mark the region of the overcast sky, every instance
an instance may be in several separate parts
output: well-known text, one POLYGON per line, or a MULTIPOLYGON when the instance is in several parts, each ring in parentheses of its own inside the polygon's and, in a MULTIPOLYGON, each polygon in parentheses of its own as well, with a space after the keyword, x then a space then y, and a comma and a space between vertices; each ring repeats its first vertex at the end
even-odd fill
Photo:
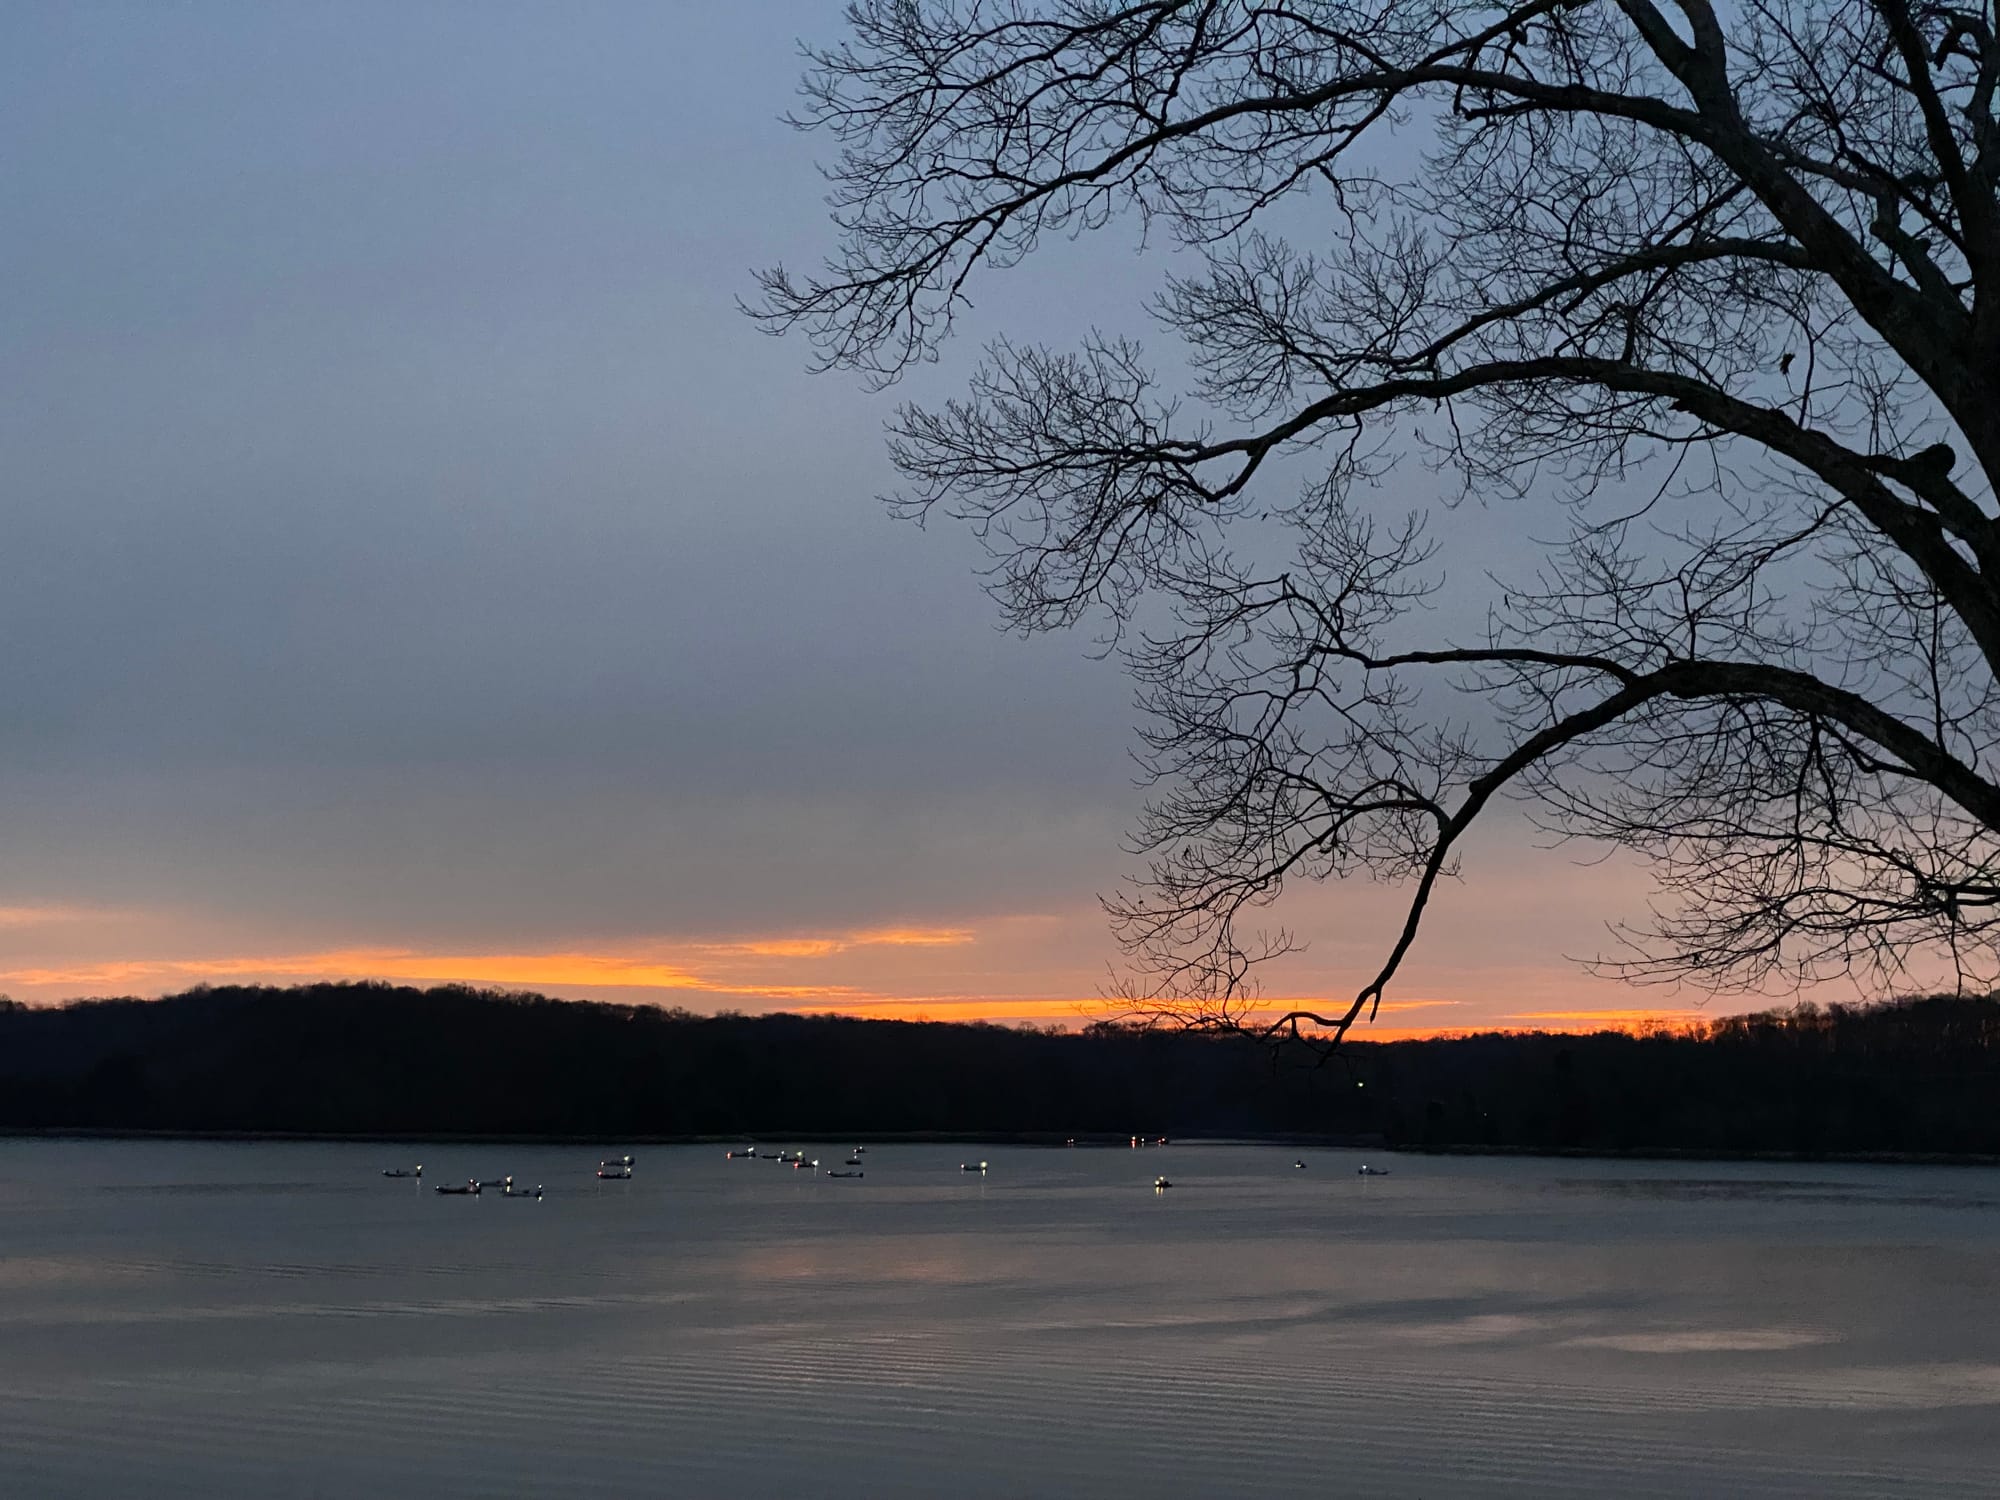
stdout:
MULTIPOLYGON (((1094 902, 1130 865, 1119 840, 1133 816, 1130 686, 1082 640, 1002 635, 966 535, 884 516, 886 402, 843 376, 807 377, 805 347, 764 337, 735 310, 755 265, 812 262, 829 244, 812 140, 785 129, 801 36, 828 37, 832 3, 0 7, 0 453, 9 569, 0 598, 0 987, 19 997, 162 992, 205 978, 456 978, 716 1008, 817 1005, 918 1015, 1073 1016, 1116 956, 1094 902)), ((1622 868, 1582 870, 1504 828, 1472 851, 1467 884, 1444 893, 1401 991, 1412 1026, 1679 1001, 1587 980, 1566 958, 1601 948, 1606 917, 1635 914, 1644 886, 1622 868)), ((1088 324, 1133 328, 1158 268, 1116 237, 1058 252, 982 287, 975 329, 1061 338, 1088 324)), ((1393 914, 1387 892, 1321 890, 1287 910, 1315 947, 1275 982, 1304 994, 1353 992, 1381 956, 1393 914)), ((900 395, 951 391, 976 351, 962 347, 900 395)), ((1503 552, 1521 520, 1473 515, 1454 524, 1503 552)))

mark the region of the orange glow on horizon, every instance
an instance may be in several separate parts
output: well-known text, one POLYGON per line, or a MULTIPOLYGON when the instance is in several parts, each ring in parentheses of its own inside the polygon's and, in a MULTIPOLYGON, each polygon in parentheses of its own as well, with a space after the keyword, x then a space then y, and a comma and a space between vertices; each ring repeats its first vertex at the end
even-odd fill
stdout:
MULTIPOLYGON (((856 998, 790 1007, 795 1013, 873 1019, 968 1022, 1063 1022, 1075 1027, 1130 1017, 1133 1012, 1099 998, 930 996, 856 998)), ((1701 1013, 1681 1010, 1608 1010, 1517 1013, 1451 1025, 1394 1025, 1358 1021, 1349 1034, 1354 1042, 1444 1039, 1511 1031, 1586 1032, 1613 1031, 1636 1035, 1664 1028, 1676 1029, 1702 1020, 1701 1013)), ((1288 1009, 1316 1009, 1322 1014, 1335 1014, 1339 1010, 1323 1000, 1277 1001, 1242 1019, 1247 1026, 1271 1021, 1288 1009)), ((1459 1007, 1466 1001, 1427 999, 1383 1003, 1383 1016, 1437 1007, 1459 1007)))
MULTIPOLYGON (((557 947, 546 951, 437 952, 387 945, 334 947, 306 952, 141 958, 55 959, 0 972, 0 984, 70 994, 159 993, 200 983, 282 983, 351 980, 471 984, 641 1003, 680 1004, 701 1012, 733 1008, 866 1018, 1049 1025, 1070 1029, 1143 1017, 1129 1003, 1069 987, 1076 963, 1061 948, 1045 953, 1020 939, 1021 924, 1058 919, 1000 915, 975 926, 880 925, 853 929, 639 939, 613 945, 557 947)), ((1561 1032, 1611 1030, 1635 1033, 1688 1027, 1707 1018, 1697 1010, 1627 1008, 1502 1010, 1518 993, 1501 999, 1453 999, 1422 995, 1385 1001, 1377 1021, 1360 1020, 1351 1033, 1354 1040, 1398 1041, 1510 1030, 1561 1032)), ((1245 1024, 1268 1023, 1291 1009, 1334 1016, 1345 1012, 1349 997, 1295 994, 1257 997, 1245 1024)), ((96 914, 51 904, 0 908, 0 927, 96 914)), ((1531 998, 1559 1002, 1570 997, 1552 985, 1531 998)))
POLYGON ((157 980, 270 977, 336 979, 375 978, 510 986, 567 985, 700 991, 725 995, 755 995, 781 999, 831 998, 855 993, 850 985, 744 985, 708 978, 679 966, 578 952, 537 954, 427 955, 403 950, 353 949, 303 955, 115 962, 64 969, 23 969, 0 973, 0 979, 26 985, 102 985, 157 980))
POLYGON ((1566 1030, 1581 1026, 1591 1029, 1630 1031, 1692 1025, 1714 1018, 1701 1010, 1678 1009, 1670 1010, 1635 1008, 1625 1009, 1535 1011, 1505 1015, 1497 1018, 1502 1021, 1539 1023, 1532 1029, 1566 1030))

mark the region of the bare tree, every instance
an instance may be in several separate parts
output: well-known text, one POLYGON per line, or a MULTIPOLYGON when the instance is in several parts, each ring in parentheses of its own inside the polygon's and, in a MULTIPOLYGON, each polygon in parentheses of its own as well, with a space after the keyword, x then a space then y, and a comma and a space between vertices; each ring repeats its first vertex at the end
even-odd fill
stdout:
POLYGON ((1190 388, 1164 392, 1137 345, 1099 334, 1066 351, 995 344, 963 400, 898 412, 892 438, 908 511, 963 516, 994 552, 993 589, 1014 624, 1044 631, 1101 613, 1121 625, 1149 715, 1148 877, 1112 908, 1150 997, 1212 1026, 1246 1023, 1256 963, 1291 944, 1246 925, 1290 881, 1364 874, 1410 882, 1407 920, 1350 1004, 1256 1023, 1334 1038, 1378 1006, 1466 832, 1499 797, 1523 797, 1548 829, 1637 851, 1656 868, 1662 894, 1612 970, 1752 989, 1843 973, 1885 986, 1936 960, 1967 981, 1992 978, 2000 905, 1998 475, 2000 471, 2000 37, 1994 7, 1877 0, 1552 0, 1479 6, 1412 0, 856 0, 843 43, 812 54, 800 123, 839 141, 829 172, 840 246, 816 276, 764 272, 759 316, 812 337, 822 361, 888 381, 947 336, 973 275, 1130 212, 1179 241, 1150 310, 1186 346, 1190 388), (1437 561, 1421 518, 1373 514, 1367 500, 1396 461, 1428 461, 1479 500, 1560 493, 1573 523, 1527 578, 1497 581, 1488 626, 1469 640, 1419 637, 1437 561))

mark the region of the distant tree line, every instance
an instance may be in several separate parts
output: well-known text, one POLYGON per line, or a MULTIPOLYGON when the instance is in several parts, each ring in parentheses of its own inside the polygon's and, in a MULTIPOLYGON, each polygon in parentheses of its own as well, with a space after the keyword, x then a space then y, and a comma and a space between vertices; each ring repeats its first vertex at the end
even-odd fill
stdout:
POLYGON ((1643 1035, 1498 1033, 1424 1041, 1350 1044, 1331 1058, 1275 1050, 1242 1037, 1100 1024, 1079 1032, 791 1015, 717 1016, 452 987, 426 989, 369 984, 203 988, 158 1000, 88 1000, 45 1009, 0 1001, 0 1128, 412 1135, 793 1136, 918 1132, 1110 1139, 1133 1134, 1290 1134, 1373 1140, 1406 1147, 1731 1152, 2000 1154, 2000 1004, 1991 998, 1927 998, 1866 1007, 1805 1007, 1643 1035))

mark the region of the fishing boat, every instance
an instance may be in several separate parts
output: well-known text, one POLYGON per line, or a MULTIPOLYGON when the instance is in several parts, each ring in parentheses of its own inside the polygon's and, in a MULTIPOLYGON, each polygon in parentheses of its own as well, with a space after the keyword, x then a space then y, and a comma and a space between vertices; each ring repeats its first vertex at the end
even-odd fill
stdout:
POLYGON ((382 1175, 386 1178, 395 1179, 422 1178, 423 1166, 419 1164, 412 1170, 398 1168, 384 1169, 382 1175))
POLYGON ((849 1179, 855 1179, 862 1178, 865 1174, 861 1171, 852 1171, 828 1169, 825 1175, 830 1178, 849 1179))
POLYGON ((754 1160, 758 1158, 758 1153, 754 1147, 747 1147, 741 1150, 726 1151, 726 1159, 733 1160, 754 1160))
POLYGON ((1389 1169, 1373 1167, 1367 1164, 1363 1164, 1358 1169, 1357 1176, 1381 1176, 1390 1175, 1389 1169))
POLYGON ((505 1181, 502 1196, 510 1198, 518 1198, 540 1200, 543 1196, 544 1191, 542 1185, 538 1184, 532 1189, 515 1189, 511 1175, 505 1181))
POLYGON ((853 1155, 845 1160, 845 1165, 857 1167, 863 1165, 859 1155, 853 1155))
POLYGON ((1156 1191, 1162 1191, 1175 1186, 1166 1176, 1161 1176, 1156 1179, 1154 1186, 1156 1191))
POLYGON ((472 1179, 461 1185, 451 1185, 439 1184, 435 1186, 434 1191, 442 1195, 479 1195, 481 1191, 481 1185, 472 1179))
POLYGON ((1293 1165, 1295 1169, 1305 1169, 1307 1164, 1303 1159, 1295 1160, 1293 1165))
POLYGON ((499 1179, 475 1180, 475 1185, 480 1188, 503 1188, 512 1182, 512 1177, 504 1177, 499 1179))
POLYGON ((961 1163, 960 1171, 965 1172, 985 1174, 988 1169, 988 1164, 985 1160, 975 1163, 961 1163))
POLYGON ((598 1168, 596 1175, 599 1179, 608 1180, 630 1180, 633 1175, 631 1166, 609 1163, 604 1163, 598 1168))

